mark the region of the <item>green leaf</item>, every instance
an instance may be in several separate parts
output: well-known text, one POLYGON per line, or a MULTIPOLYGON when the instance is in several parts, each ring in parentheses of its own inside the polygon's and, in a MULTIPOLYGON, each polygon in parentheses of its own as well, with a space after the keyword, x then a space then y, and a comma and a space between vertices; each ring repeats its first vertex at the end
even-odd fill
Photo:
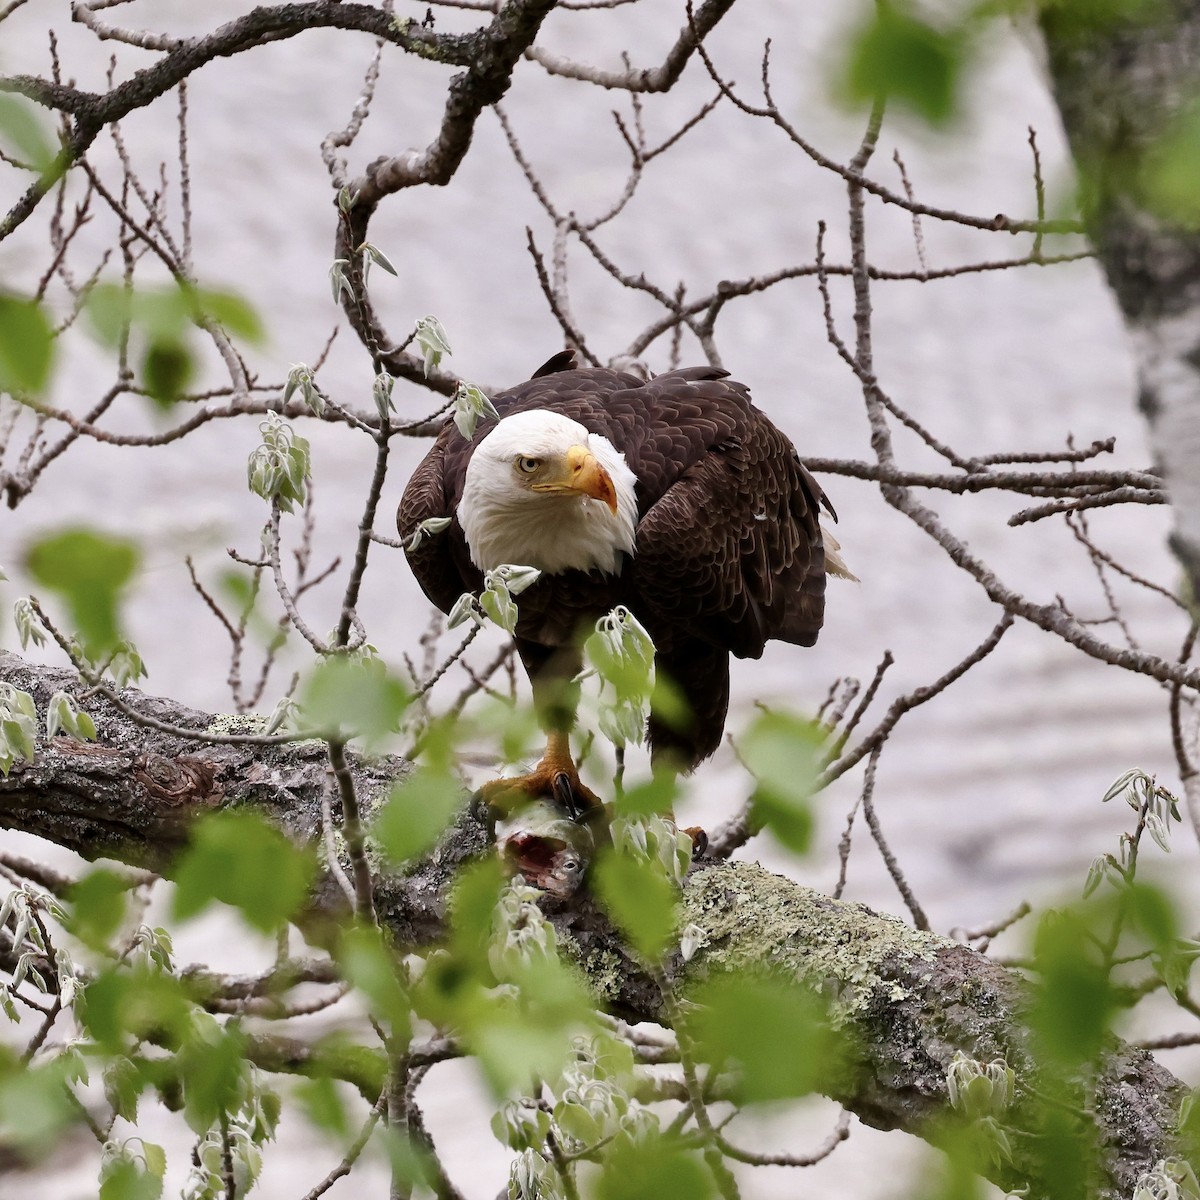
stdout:
POLYGON ((517 994, 499 995, 492 990, 479 988, 463 992, 458 1010, 458 1022, 497 1098, 532 1088, 535 1079, 557 1077, 574 1056, 574 1039, 595 1029, 594 1004, 578 978, 556 958, 541 957, 515 966, 510 980, 517 994))
MULTIPOLYGON (((444 328, 436 317, 426 316, 417 321, 414 332, 418 348, 423 358, 424 373, 427 378, 430 371, 437 368, 443 356, 452 354, 444 328)), ((337 298, 339 288, 335 289, 335 302, 337 298)), ((468 439, 472 434, 464 433, 468 439)))
MULTIPOLYGON (((1121 27, 1152 22, 1169 10, 1165 0, 1036 0, 1035 8, 1049 36, 1058 42, 1076 39, 1090 39, 1114 33, 1121 27)), ((1027 0, 1003 0, 1002 7, 1007 8, 1021 19, 1028 14, 1030 6, 1027 0)))
POLYGON ((122 1160, 114 1163, 102 1179, 99 1190, 99 1200, 158 1200, 162 1192, 162 1180, 147 1173, 134 1162, 127 1160, 122 1160))
POLYGON ((128 885, 120 875, 106 868, 96 868, 79 880, 70 892, 71 912, 70 930, 73 934, 95 949, 107 948, 123 922, 127 911, 128 885))
POLYGON ((36 105, 22 96, 10 94, 0 94, 0 140, 15 152, 15 156, 24 163, 40 173, 45 172, 53 163, 57 153, 54 137, 46 129, 36 105))
POLYGON ((142 360, 142 383, 151 398, 161 409, 169 409, 179 400, 195 374, 195 364, 189 348, 183 340, 169 335, 157 337, 148 344, 142 360))
POLYGON ((235 1024, 222 1025, 207 1013, 197 1013, 177 1054, 175 1065, 184 1089, 184 1113, 189 1125, 197 1135, 203 1135, 223 1114, 234 1110, 244 1087, 247 1065, 245 1061, 245 1037, 235 1024))
POLYGON ((740 755, 758 783, 751 802, 754 814, 786 847, 796 853, 805 853, 810 845, 813 828, 810 800, 819 769, 825 734, 816 724, 791 714, 772 710, 760 714, 738 742, 740 755))
POLYGON ((857 31, 851 44, 842 87, 850 101, 872 103, 880 94, 906 107, 932 124, 945 124, 956 114, 959 77, 966 58, 965 38, 958 32, 946 33, 908 11, 906 5, 885 2, 877 5, 871 19, 857 31))
POLYGON ((600 858, 593 869, 593 885, 606 910, 636 951, 648 961, 658 961, 672 941, 677 921, 676 905, 677 892, 657 863, 635 858, 627 854, 607 853, 600 858))
POLYGON ((179 281, 156 287, 130 289, 126 285, 108 282, 96 285, 87 299, 86 314, 101 343, 115 350, 129 334, 134 334, 140 351, 142 385, 156 406, 165 410, 177 402, 197 373, 197 359, 193 345, 194 328, 216 324, 248 342, 258 343, 263 340, 263 327, 256 313, 243 299, 231 292, 196 287, 179 281))
POLYGON ((210 814, 193 826, 191 845, 176 864, 174 876, 177 885, 172 906, 176 918, 194 917, 215 899, 237 908, 253 927, 267 933, 276 930, 294 914, 306 900, 315 868, 311 852, 294 846, 283 833, 254 813, 227 811, 210 814))
POLYGON ((1126 901, 1129 906, 1129 913, 1133 926, 1142 933, 1151 948, 1159 952, 1174 943, 1179 936, 1178 919, 1174 904, 1168 895, 1158 887, 1136 881, 1126 890, 1126 901))
POLYGON ((49 382, 54 354, 54 336, 52 324, 42 307, 35 301, 0 292, 0 391, 40 394, 49 382))
POLYGON ((102 1167, 99 1200, 158 1200, 162 1193, 165 1164, 165 1153, 161 1147, 132 1138, 117 1155, 107 1158, 102 1167), (140 1155, 134 1150, 134 1146, 140 1146, 140 1155))
POLYGON ((685 1148, 672 1138, 664 1136, 649 1136, 636 1139, 618 1138, 604 1159, 602 1172, 596 1182, 594 1200, 709 1200, 717 1194, 712 1176, 704 1166, 697 1152, 685 1148))
POLYGON ((94 722, 88 714, 76 708, 73 698, 64 691, 60 690, 53 694, 47 704, 46 721, 46 736, 52 738, 60 733, 81 740, 94 740, 96 733, 94 722))
POLYGON ((141 965, 130 967, 117 965, 103 972, 84 989, 80 1006, 83 1025, 101 1048, 110 1053, 123 1053, 128 1039, 140 1039, 151 1036, 169 1046, 179 1044, 187 1031, 194 1007, 178 979, 159 970, 141 965))
POLYGON ((57 593, 66 601, 88 657, 95 661, 116 647, 120 639, 118 607, 125 589, 137 572, 140 562, 140 551, 133 541, 81 527, 47 535, 30 545, 25 554, 26 568, 39 584, 57 593))
POLYGON ((307 1119, 315 1126, 339 1139, 346 1139, 350 1134, 350 1124, 346 1106, 335 1082, 327 1076, 318 1077, 300 1080, 293 1090, 307 1119))
POLYGON ((1147 205, 1155 212, 1173 224, 1189 229, 1200 227, 1200 103, 1193 102, 1171 119, 1158 141, 1146 152, 1141 175, 1141 186, 1147 205))
POLYGON ((117 348, 133 320, 134 304, 134 293, 125 286, 113 283, 98 283, 88 295, 85 310, 88 320, 100 341, 112 350, 117 348))
POLYGON ((794 981, 773 976, 724 975, 688 994, 695 1007, 689 1010, 686 1028, 699 1056, 717 1070, 736 1070, 738 1092, 746 1102, 769 1101, 800 1097, 829 1086, 839 1076, 844 1058, 841 1042, 830 1027, 825 1005, 814 993, 794 981))
POLYGON ((372 823, 371 833, 394 865, 420 857, 433 847, 464 801, 463 789, 459 781, 450 774, 425 768, 418 770, 393 787, 389 798, 372 823))
POLYGON ((19 760, 32 761, 35 755, 37 731, 37 714, 32 695, 0 680, 0 775, 7 776, 12 766, 19 760))
POLYGON ((572 1057, 572 1038, 595 1030, 594 1003, 576 975, 544 948, 530 953, 489 954, 495 947, 498 894, 505 883, 498 860, 489 857, 462 872, 451 897, 451 933, 447 949, 430 955, 413 993, 417 1013, 439 1025, 456 1028, 477 1058, 485 1076, 498 1098, 516 1089, 530 1089, 535 1074, 555 1076, 572 1057), (496 988, 492 960, 503 974, 504 987, 496 988))
POLYGON ((411 1002, 406 988, 400 978, 400 967, 396 954, 384 944, 378 928, 355 926, 346 931, 338 946, 336 957, 343 974, 367 999, 374 1015, 388 1023, 393 1038, 399 1040, 406 1038, 410 1022, 411 1002))
POLYGON ((1034 957, 1039 974, 1035 986, 1035 999, 1030 1018, 1046 1059, 1068 1072, 1093 1060, 1101 1048, 1117 1003, 1098 941, 1088 917, 1079 910, 1049 911, 1040 922, 1035 938, 1034 957))
POLYGON ((105 1098, 117 1116, 131 1123, 136 1123, 140 1096, 147 1083, 144 1075, 135 1062, 123 1056, 115 1056, 104 1066, 103 1083, 105 1098))
POLYGON ((255 345, 265 342, 265 329, 257 310, 242 297, 232 291, 204 288, 192 289, 191 298, 197 311, 220 325, 231 334, 255 345))
POLYGON ((451 948, 454 954, 482 973, 490 975, 488 964, 488 949, 494 913, 501 889, 506 883, 503 868, 497 857, 491 856, 460 871, 451 895, 451 948))
POLYGON ((132 290, 122 284, 107 282, 96 285, 89 296, 86 310, 90 321, 101 341, 114 349, 132 326, 151 341, 183 341, 196 326, 210 322, 221 325, 233 334, 255 343, 263 341, 263 327, 254 309, 242 298, 229 291, 194 287, 189 284, 171 283, 158 287, 145 287, 132 290))
POLYGON ((978 1156, 978 1138, 972 1137, 970 1128, 951 1126, 944 1130, 939 1130, 938 1151, 929 1152, 924 1163, 922 1200, 984 1200, 984 1188, 979 1173, 984 1167, 978 1156))
POLYGON ((429 1189, 431 1180, 436 1178, 429 1161, 429 1154, 402 1131, 378 1127, 375 1138, 385 1151, 394 1187, 408 1192, 429 1189))
POLYGON ((671 812, 683 792, 678 777, 673 771, 660 771, 647 780, 643 780, 621 793, 614 802, 616 810, 623 816, 636 817, 665 814, 671 812))
POLYGON ((35 1156, 49 1151, 60 1131, 77 1118, 67 1094, 66 1065, 61 1059, 39 1066, 22 1065, 7 1047, 0 1050, 0 1143, 24 1150, 35 1156))
POLYGON ((332 656, 320 662, 301 688, 299 698, 303 725, 324 737, 341 741, 362 737, 367 749, 373 749, 397 731, 400 720, 410 700, 408 689, 398 678, 388 672, 381 662, 332 656))

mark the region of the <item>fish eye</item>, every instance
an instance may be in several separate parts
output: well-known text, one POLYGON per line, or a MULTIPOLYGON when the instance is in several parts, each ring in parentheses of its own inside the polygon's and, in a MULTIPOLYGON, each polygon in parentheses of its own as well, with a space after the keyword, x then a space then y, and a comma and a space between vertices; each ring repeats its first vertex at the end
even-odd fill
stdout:
POLYGON ((535 457, 521 456, 516 459, 516 466, 523 473, 530 474, 536 471, 541 465, 541 460, 535 457))

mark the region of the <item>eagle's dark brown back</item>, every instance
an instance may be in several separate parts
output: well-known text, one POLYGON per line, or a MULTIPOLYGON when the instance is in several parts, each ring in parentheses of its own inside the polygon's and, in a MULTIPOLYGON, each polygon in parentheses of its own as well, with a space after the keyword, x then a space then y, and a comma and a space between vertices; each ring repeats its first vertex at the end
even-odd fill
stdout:
MULTIPOLYGON (((818 510, 827 501, 786 437, 750 403, 748 389, 715 368, 699 367, 670 372, 645 381, 632 374, 605 369, 559 370, 544 374, 494 397, 500 416, 537 408, 553 409, 606 436, 623 454, 636 476, 639 519, 634 556, 622 573, 624 600, 660 642, 697 638, 743 657, 758 657, 768 639, 813 645, 823 622, 825 570, 818 510)), ((402 538, 409 539, 423 519, 455 514, 470 454, 496 422, 481 422, 469 443, 448 423, 406 487, 397 518, 402 538)), ((481 585, 456 520, 446 533, 428 536, 407 555, 423 591, 445 612, 462 592, 481 585)))

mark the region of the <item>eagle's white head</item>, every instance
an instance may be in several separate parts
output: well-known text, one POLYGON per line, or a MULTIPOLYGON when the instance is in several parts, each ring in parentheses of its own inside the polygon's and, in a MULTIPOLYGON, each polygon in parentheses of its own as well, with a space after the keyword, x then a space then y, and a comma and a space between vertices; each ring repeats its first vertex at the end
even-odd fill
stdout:
POLYGON ((617 572, 621 554, 633 552, 637 514, 634 476, 621 453, 604 436, 590 432, 580 423, 547 409, 533 409, 503 418, 477 445, 468 464, 458 514, 475 565, 485 572, 506 563, 532 566, 550 574, 573 569, 617 572))

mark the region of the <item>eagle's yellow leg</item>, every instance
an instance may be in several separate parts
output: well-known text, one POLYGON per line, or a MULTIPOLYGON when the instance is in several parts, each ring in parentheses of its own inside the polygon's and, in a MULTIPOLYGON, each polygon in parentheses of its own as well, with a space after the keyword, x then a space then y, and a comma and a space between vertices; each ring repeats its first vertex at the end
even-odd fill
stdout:
POLYGON ((582 783, 570 752, 569 735, 563 731, 554 730, 548 733, 545 752, 534 770, 526 775, 489 781, 480 788, 479 797, 495 812, 504 816, 522 805, 541 799, 551 800, 559 804, 574 820, 582 820, 603 810, 603 801, 582 783))

